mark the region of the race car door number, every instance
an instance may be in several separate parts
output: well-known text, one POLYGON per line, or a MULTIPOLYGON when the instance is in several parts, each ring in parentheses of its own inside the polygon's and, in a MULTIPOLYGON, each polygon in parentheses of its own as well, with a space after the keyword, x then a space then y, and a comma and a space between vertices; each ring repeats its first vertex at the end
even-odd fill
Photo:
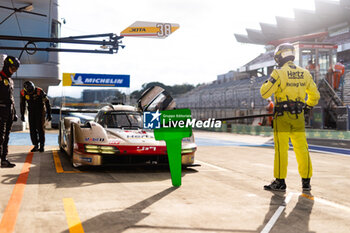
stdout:
POLYGON ((153 151, 151 150, 156 151, 156 147, 150 146, 143 146, 141 147, 137 147, 137 150, 140 151, 153 151))

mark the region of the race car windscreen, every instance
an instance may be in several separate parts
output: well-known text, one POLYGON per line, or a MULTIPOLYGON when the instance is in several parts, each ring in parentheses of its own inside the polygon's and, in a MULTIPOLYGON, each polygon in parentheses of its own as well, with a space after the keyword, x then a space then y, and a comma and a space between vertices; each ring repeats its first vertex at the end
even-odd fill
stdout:
POLYGON ((100 124, 104 127, 107 128, 142 128, 143 126, 142 116, 140 113, 132 112, 109 112, 105 114, 96 122, 100 124))

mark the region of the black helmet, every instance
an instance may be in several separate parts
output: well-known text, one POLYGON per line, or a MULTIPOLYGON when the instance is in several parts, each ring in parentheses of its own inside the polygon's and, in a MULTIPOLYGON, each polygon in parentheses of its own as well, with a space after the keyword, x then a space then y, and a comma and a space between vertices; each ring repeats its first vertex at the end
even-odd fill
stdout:
POLYGON ((35 88, 35 86, 33 82, 29 81, 25 81, 23 85, 25 91, 30 94, 34 92, 35 88))
POLYGON ((278 65, 278 66, 282 66, 288 61, 294 61, 295 57, 295 50, 293 45, 289 43, 283 43, 276 47, 274 54, 274 59, 278 65))
POLYGON ((16 68, 17 69, 18 69, 20 65, 20 61, 15 57, 11 56, 7 56, 5 60, 4 61, 4 67, 8 67, 12 66, 16 68))
POLYGON ((4 59, 3 69, 4 73, 9 77, 11 77, 14 72, 15 71, 19 68, 20 64, 19 60, 16 58, 12 56, 7 56, 5 60, 4 59), (10 68, 11 67, 12 68, 10 73, 9 67, 10 68))

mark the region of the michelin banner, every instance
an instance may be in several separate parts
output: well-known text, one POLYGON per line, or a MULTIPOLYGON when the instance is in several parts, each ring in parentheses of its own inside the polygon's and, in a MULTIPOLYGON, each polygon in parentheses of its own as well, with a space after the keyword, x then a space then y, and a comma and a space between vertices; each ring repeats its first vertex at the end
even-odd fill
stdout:
POLYGON ((104 87, 130 87, 130 75, 119 75, 99 74, 95 74, 73 73, 63 73, 63 86, 83 86, 104 87))

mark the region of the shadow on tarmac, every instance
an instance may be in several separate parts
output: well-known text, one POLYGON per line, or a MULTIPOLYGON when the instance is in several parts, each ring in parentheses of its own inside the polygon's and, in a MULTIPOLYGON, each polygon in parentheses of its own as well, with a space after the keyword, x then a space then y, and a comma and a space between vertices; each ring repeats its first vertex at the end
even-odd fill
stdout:
MULTIPOLYGON (((303 233, 313 233, 309 229, 309 225, 310 217, 314 203, 313 197, 310 192, 303 192, 303 195, 299 195, 297 203, 291 212, 286 217, 286 210, 285 208, 269 232, 273 232, 296 233, 294 232, 303 233)), ((284 193, 276 192, 272 192, 273 194, 271 197, 269 211, 266 213, 265 218, 261 226, 257 230, 257 232, 261 232, 280 206, 286 206, 285 199, 286 197, 284 193)))
MULTIPOLYGON (((150 215, 150 213, 142 213, 142 211, 148 207, 161 199, 171 193, 177 189, 176 187, 170 187, 161 192, 158 193, 125 209, 121 211, 111 212, 107 212, 92 218, 82 223, 83 227, 86 232, 122 232, 131 226, 135 225, 138 222, 150 215)), ((70 231, 68 228, 65 232, 64 230, 63 233, 69 233, 70 231)))
MULTIPOLYGON (((131 206, 121 211, 111 212, 107 212, 82 222, 82 226, 86 232, 91 232, 118 233, 123 232, 128 229, 152 229, 185 230, 196 231, 219 232, 254 232, 256 231, 242 230, 219 229, 213 228, 194 228, 177 226, 177 227, 163 226, 135 225, 152 213, 143 213, 142 211, 177 189, 179 187, 170 187, 154 195, 131 206)), ((71 231, 68 229, 61 233, 68 233, 71 231)))
MULTIPOLYGON (((11 170, 19 168, 17 167, 22 165, 18 164, 20 163, 24 163, 26 159, 28 153, 14 153, 16 154, 10 153, 12 154, 7 155, 7 159, 12 163, 16 164, 16 167, 14 168, 0 168, 3 171, 11 170)), ((19 172, 18 174, 2 175, 1 184, 15 184, 19 176, 19 172)), ((28 173, 27 171, 26 173, 28 173)))
MULTIPOLYGON (((132 164, 128 165, 114 165, 94 167, 83 167, 79 170, 72 167, 69 157, 62 152, 58 152, 64 171, 76 171, 79 173, 58 173, 57 174, 52 152, 48 150, 43 153, 35 152, 29 173, 29 177, 26 184, 56 184, 56 188, 71 188, 89 186, 104 183, 149 182, 168 180, 170 181, 170 171, 168 165, 152 165, 154 164, 136 165, 132 164), (38 174, 40 179, 31 179, 31 174, 38 174), (35 158, 40 155, 40 158, 35 158)), ((19 174, 4 174, 1 178, 1 184, 15 184, 19 174)), ((15 154, 11 154, 9 159, 18 166, 22 166, 18 163, 24 163, 27 153, 19 153, 15 154)), ((187 174, 199 172, 192 168, 183 168, 182 171, 182 178, 187 174)))

